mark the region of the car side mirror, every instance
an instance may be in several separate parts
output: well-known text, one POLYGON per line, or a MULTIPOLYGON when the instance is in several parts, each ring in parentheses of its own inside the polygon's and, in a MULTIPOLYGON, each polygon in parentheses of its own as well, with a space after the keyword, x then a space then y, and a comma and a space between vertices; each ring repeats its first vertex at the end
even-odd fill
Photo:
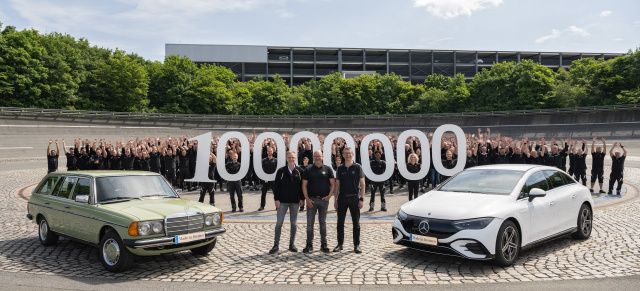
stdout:
POLYGON ((530 201, 537 197, 542 197, 546 196, 546 191, 543 190, 539 188, 534 188, 530 190, 529 195, 529 199, 530 201))
POLYGON ((87 203, 89 202, 89 196, 87 195, 77 195, 75 198, 75 200, 76 202, 87 203))

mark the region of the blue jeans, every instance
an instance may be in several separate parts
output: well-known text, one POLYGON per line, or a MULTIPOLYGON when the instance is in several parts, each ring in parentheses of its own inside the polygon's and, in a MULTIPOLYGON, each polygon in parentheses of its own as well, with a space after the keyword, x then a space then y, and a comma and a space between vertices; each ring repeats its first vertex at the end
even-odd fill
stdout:
POLYGON ((277 209, 277 221, 275 229, 275 234, 274 245, 279 245, 280 238, 281 234, 281 229, 288 209, 290 212, 290 221, 291 225, 290 234, 290 245, 294 243, 297 229, 297 218, 299 207, 299 203, 280 203, 280 208, 277 209))

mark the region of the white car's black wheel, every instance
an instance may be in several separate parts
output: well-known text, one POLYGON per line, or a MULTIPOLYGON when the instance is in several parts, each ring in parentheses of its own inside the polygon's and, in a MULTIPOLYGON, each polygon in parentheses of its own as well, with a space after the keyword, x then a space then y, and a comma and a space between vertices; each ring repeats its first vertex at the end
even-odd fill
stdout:
POLYGON ((206 245, 191 249, 190 251, 195 255, 198 256, 205 256, 214 249, 217 239, 214 239, 212 242, 206 245))
POLYGON ((47 246, 53 245, 57 243, 59 238, 59 237, 56 233, 51 230, 47 221, 46 218, 42 217, 39 222, 38 233, 39 240, 42 245, 47 246))
POLYGON ((585 239, 589 238, 592 230, 592 224, 593 214, 589 206, 585 204, 583 204, 580 209, 577 220, 577 231, 571 235, 572 237, 578 239, 585 239))
POLYGON ((131 265, 133 261, 133 255, 127 250, 116 231, 110 231, 104 235, 100 243, 99 250, 99 254, 100 260, 106 270, 113 272, 121 272, 127 270, 131 265))
POLYGON ((494 261, 497 264, 501 266, 509 266, 513 264, 519 256, 521 240, 520 239, 520 235, 516 226, 512 221, 505 221, 500 228, 496 240, 496 251, 494 261))

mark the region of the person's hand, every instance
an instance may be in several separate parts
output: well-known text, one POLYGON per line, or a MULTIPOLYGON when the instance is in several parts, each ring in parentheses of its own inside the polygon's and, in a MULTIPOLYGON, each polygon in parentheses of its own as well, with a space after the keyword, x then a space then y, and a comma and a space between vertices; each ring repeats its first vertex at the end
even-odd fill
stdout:
POLYGON ((53 141, 51 138, 49 141, 49 143, 50 145, 53 141))
POLYGON ((58 140, 56 138, 55 143, 58 144, 58 140))
POLYGON ((595 137, 593 137, 593 142, 596 142, 597 138, 595 137))
POLYGON ((64 139, 62 139, 62 142, 65 143, 67 141, 64 139))
POLYGON ((313 202, 310 198, 306 198, 307 206, 310 208, 314 207, 313 206, 313 202))
POLYGON ((614 147, 618 145, 618 142, 614 142, 613 147, 614 145, 614 147))
POLYGON ((299 203, 299 207, 302 207, 304 205, 304 201, 302 200, 300 200, 299 203))
POLYGON ((603 143, 605 142, 605 138, 604 137, 601 139, 603 143))
POLYGON ((322 198, 323 201, 327 201, 327 202, 330 200, 330 196, 328 195, 322 198))
POLYGON ((358 204, 359 209, 362 209, 364 204, 364 202, 363 201, 359 201, 358 204))
POLYGON ((279 209, 280 207, 280 202, 281 201, 277 200, 276 199, 275 204, 276 209, 279 209))

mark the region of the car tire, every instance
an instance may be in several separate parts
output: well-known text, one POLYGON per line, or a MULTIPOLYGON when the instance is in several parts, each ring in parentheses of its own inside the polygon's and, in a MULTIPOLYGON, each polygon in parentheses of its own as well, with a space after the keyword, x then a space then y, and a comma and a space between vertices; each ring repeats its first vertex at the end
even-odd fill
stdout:
POLYGON ((494 262, 496 264, 504 267, 512 265, 517 259, 519 255, 521 242, 520 238, 520 234, 515 224, 511 221, 505 221, 501 226, 498 233, 496 240, 496 246, 494 262))
POLYGON ((589 238, 592 231, 593 213, 590 208, 587 204, 583 204, 580 208, 578 215, 577 222, 577 231, 571 235, 573 238, 583 240, 589 238))
POLYGON ((47 246, 54 245, 58 242, 59 237, 56 233, 51 230, 46 219, 47 218, 42 217, 39 221, 38 233, 38 237, 40 242, 43 246, 47 246))
POLYGON ((111 272, 121 272, 127 270, 133 264, 133 255, 128 250, 117 233, 114 231, 110 231, 105 234, 101 240, 98 253, 102 264, 105 269, 111 272))
POLYGON ((214 239, 212 242, 206 245, 191 249, 190 251, 195 255, 198 256, 205 256, 214 249, 215 245, 216 245, 217 239, 214 239))

